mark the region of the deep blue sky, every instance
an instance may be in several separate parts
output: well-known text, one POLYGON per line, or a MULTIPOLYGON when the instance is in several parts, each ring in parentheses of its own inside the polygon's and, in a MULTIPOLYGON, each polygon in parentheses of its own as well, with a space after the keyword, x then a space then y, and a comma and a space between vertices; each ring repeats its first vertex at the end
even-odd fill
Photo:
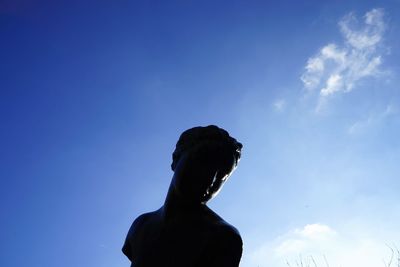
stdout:
POLYGON ((133 219, 142 212, 156 209, 162 204, 172 173, 169 168, 172 150, 181 131, 194 126, 216 124, 226 129, 244 145, 242 162, 222 192, 210 205, 223 217, 239 229, 245 242, 242 266, 285 266, 285 260, 300 254, 329 255, 344 267, 357 259, 346 254, 353 249, 361 255, 371 254, 366 263, 375 262, 371 251, 380 253, 379 261, 386 256, 385 243, 400 243, 398 228, 400 221, 399 188, 400 116, 399 70, 400 2, 395 0, 376 1, 59 1, 5 0, 0 2, 0 207, 1 212, 0 265, 10 267, 27 265, 35 267, 72 266, 130 266, 120 251, 126 233, 133 219), (324 69, 311 69, 315 62, 323 62, 324 69), (348 36, 341 25, 347 25, 352 29, 348 36), (314 79, 320 81, 312 87, 306 82, 314 79), (369 25, 365 19, 374 18, 369 25))

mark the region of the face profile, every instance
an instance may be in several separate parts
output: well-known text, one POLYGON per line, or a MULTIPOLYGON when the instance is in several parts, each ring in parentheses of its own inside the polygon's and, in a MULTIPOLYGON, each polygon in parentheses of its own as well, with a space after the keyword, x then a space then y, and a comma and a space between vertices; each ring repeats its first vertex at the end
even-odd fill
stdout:
POLYGON ((140 267, 164 266, 168 267, 193 266, 213 266, 238 267, 242 252, 242 240, 237 230, 205 205, 221 191, 222 187, 237 166, 241 156, 242 144, 228 134, 228 132, 214 125, 204 127, 195 127, 185 131, 181 135, 173 152, 171 168, 174 172, 166 198, 163 206, 158 210, 140 215, 133 223, 129 231, 122 250, 131 262, 131 266, 140 267))

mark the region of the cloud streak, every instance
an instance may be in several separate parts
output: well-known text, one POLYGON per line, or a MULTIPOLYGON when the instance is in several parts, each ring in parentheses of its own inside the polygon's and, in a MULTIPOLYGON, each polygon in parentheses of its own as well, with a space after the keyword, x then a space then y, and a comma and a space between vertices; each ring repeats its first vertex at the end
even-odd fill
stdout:
POLYGON ((394 105, 390 104, 388 105, 387 105, 385 110, 379 113, 374 113, 368 116, 366 119, 357 121, 352 124, 348 129, 348 133, 351 135, 359 134, 364 132, 365 130, 374 125, 378 124, 392 116, 397 115, 399 112, 398 107, 394 105))
POLYGON ((342 45, 332 43, 328 44, 321 48, 317 54, 309 58, 305 67, 305 71, 301 76, 301 80, 308 91, 314 91, 318 90, 321 100, 335 94, 349 92, 354 89, 360 80, 369 77, 376 77, 384 72, 380 69, 382 62, 382 58, 384 53, 383 44, 383 37, 386 26, 384 22, 384 13, 383 9, 372 9, 363 16, 362 24, 355 15, 351 13, 342 18, 338 23, 343 39, 342 45))

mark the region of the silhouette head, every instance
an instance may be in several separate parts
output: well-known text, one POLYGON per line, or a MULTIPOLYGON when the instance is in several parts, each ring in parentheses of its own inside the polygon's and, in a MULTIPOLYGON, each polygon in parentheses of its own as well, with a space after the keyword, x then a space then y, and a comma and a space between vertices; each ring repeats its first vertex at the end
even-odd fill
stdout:
POLYGON ((205 203, 217 195, 220 190, 227 179, 236 167, 240 159, 241 154, 242 144, 230 136, 228 132, 214 125, 203 127, 196 127, 189 129, 182 133, 176 145, 175 151, 173 153, 173 160, 171 167, 174 172, 172 183, 174 190, 179 196, 187 201, 194 203, 205 203))

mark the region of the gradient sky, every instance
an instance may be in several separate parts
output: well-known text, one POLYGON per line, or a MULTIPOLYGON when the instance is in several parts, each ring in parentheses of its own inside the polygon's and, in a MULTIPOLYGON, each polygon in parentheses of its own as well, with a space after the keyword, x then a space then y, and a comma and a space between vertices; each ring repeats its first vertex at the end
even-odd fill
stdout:
POLYGON ((319 266, 324 266, 324 254, 331 267, 381 267, 391 256, 387 245, 400 247, 400 87, 400 1, 126 1, 59 1, 1 0, 0 5, 0 211, 0 266, 65 267, 89 267, 130 266, 120 250, 131 221, 141 213, 157 209, 163 203, 172 173, 170 169, 171 155, 180 132, 193 126, 215 124, 226 129, 244 145, 242 160, 219 196, 209 204, 212 208, 241 232, 244 242, 243 267, 282 267, 313 255, 319 266))

